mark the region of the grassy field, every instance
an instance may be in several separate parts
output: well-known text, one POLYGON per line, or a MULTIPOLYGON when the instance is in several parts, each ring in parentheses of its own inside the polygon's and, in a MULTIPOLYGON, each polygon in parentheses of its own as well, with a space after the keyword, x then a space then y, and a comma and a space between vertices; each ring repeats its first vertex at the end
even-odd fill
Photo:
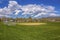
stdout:
POLYGON ((6 25, 2 23, 0 23, 0 40, 60 40, 60 23, 58 22, 49 22, 45 25, 34 25, 36 26, 32 25, 34 26, 30 25, 31 26, 27 25, 6 25))

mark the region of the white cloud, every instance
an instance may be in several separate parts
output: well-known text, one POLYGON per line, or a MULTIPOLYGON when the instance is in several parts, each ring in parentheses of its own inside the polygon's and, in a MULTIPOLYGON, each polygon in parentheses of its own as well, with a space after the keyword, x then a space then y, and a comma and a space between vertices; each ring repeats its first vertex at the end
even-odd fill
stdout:
POLYGON ((39 13, 33 17, 37 17, 46 15, 48 13, 42 12, 40 13, 39 13))
POLYGON ((15 10, 16 14, 15 12, 15 15, 18 15, 19 12, 21 12, 21 10, 15 10))
POLYGON ((0 14, 4 15, 2 16, 7 15, 8 17, 8 14, 11 15, 15 12, 15 15, 16 14, 20 13, 18 12, 20 10, 17 9, 21 9, 20 8, 21 6, 15 1, 9 1, 8 7, 0 8, 0 14), (14 10, 17 10, 17 11, 14 10))
POLYGON ((51 13, 50 16, 59 16, 57 14, 53 13, 51 13))
POLYGON ((4 11, 2 10, 4 9, 0 9, 0 12, 4 11))
POLYGON ((18 4, 16 1, 9 1, 8 7, 1 8, 0 10, 0 14, 2 14, 9 15, 7 14, 12 15, 14 12, 15 14, 13 15, 18 15, 20 11, 21 12, 23 13, 21 14, 26 16, 27 14, 32 16, 32 14, 35 18, 36 17, 49 14, 50 12, 51 14, 49 15, 56 15, 52 13, 55 13, 56 9, 55 11, 55 7, 51 6, 47 6, 43 5, 44 6, 40 5, 34 4, 23 5, 23 6, 18 4))
POLYGON ((33 17, 36 17, 44 15, 51 13, 54 13, 55 11, 55 7, 51 6, 44 6, 33 4, 28 4, 30 5, 26 5, 22 7, 22 11, 25 11, 21 14, 24 15, 31 14, 32 15, 37 14, 33 17))
POLYGON ((0 14, 0 17, 9 17, 11 16, 0 14))

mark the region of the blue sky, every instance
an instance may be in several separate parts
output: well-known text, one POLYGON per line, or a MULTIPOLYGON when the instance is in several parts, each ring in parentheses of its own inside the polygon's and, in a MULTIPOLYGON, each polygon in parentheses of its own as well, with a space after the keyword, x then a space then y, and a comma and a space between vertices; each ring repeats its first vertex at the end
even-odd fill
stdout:
POLYGON ((9 15, 10 17, 16 17, 17 16, 17 17, 28 17, 28 16, 32 16, 32 17, 41 17, 41 16, 60 16, 60 0, 0 0, 0 10, 3 10, 3 11, 0 11, 0 16, 4 16, 5 15, 7 16, 9 15), (10 4, 14 6, 16 4, 17 6, 14 7, 13 9, 14 9, 14 11, 12 11, 12 9, 10 9, 11 7, 10 7, 10 4), (46 12, 46 11, 44 11, 42 12, 41 10, 49 10, 50 12, 46 12), (7 12, 5 14, 1 12, 7 12), (6 11, 6 9, 11 11, 6 11), (40 6, 43 6, 43 8, 40 7, 40 6), (31 10, 28 10, 30 8, 31 10), (35 8, 33 11, 33 8, 35 8), (51 8, 51 9, 48 9, 48 8, 51 8), (12 3, 14 3, 13 5, 12 3), (19 6, 18 8, 17 6, 19 6), (39 9, 37 9, 37 8, 39 8, 39 9), (38 10, 36 11, 36 9, 38 10), (40 8, 41 10, 39 10, 40 8), (22 15, 23 13, 24 15, 22 15), (12 2, 12 1, 14 1, 12 2), (32 9, 31 8, 32 7, 32 9), (38 7, 36 8, 36 7, 38 7), (25 9, 27 9, 25 10, 25 9), (10 2, 11 1, 11 2, 10 2), (31 5, 31 6, 30 5, 31 5), (21 6, 21 7, 20 6, 21 6), (10 8, 9 7, 10 7, 10 8), (17 7, 17 8, 16 7, 17 7), (19 7, 20 7, 20 8, 19 7), (46 8, 47 7, 47 8, 46 8), (15 9, 16 8, 16 9, 15 9), (32 10, 32 11, 31 11, 32 10), (35 11, 34 10, 35 10, 35 11), (41 11, 41 12, 40 11, 41 11), (45 13, 44 13, 45 12, 45 13), (15 15, 16 14, 16 15, 15 15))
MULTIPOLYGON (((39 4, 50 5, 54 6, 58 8, 60 8, 60 0, 13 0, 16 1, 21 5, 32 4, 39 4)), ((0 7, 2 7, 7 6, 10 0, 0 0, 0 7)))

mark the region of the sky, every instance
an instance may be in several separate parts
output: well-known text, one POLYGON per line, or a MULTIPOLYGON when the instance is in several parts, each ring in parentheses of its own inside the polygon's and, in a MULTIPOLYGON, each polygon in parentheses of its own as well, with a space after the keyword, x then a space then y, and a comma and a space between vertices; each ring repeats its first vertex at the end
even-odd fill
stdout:
POLYGON ((21 17, 26 18, 24 17, 28 18, 27 17, 37 18, 46 17, 53 16, 51 17, 56 16, 60 16, 60 0, 0 0, 0 17, 5 17, 3 16, 8 17, 13 17, 14 18, 19 17, 19 18, 21 17))

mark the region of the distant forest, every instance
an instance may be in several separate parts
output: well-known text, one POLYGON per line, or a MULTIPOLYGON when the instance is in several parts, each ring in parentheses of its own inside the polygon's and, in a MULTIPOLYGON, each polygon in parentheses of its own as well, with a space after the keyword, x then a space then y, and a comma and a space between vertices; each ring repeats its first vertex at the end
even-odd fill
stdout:
POLYGON ((18 23, 23 22, 60 22, 60 17, 52 17, 40 18, 31 18, 33 17, 25 18, 13 18, 1 17, 0 20, 0 22, 20 22, 18 23))

